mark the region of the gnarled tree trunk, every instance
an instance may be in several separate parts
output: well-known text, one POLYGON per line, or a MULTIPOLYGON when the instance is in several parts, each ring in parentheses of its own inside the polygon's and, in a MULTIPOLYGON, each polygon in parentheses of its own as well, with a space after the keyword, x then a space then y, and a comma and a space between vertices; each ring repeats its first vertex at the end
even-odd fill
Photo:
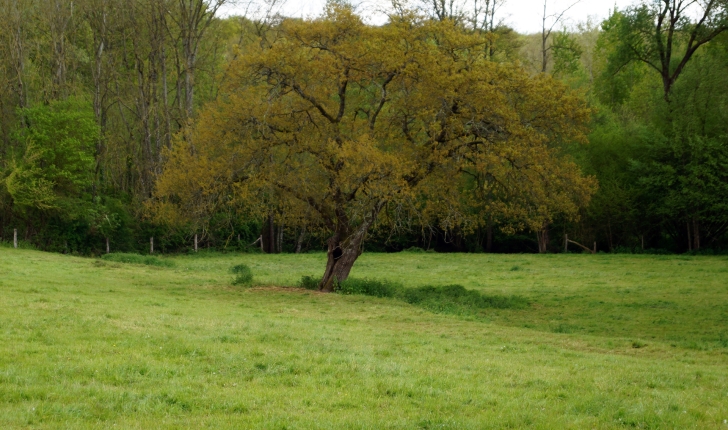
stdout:
POLYGON ((357 229, 357 231, 349 235, 342 240, 339 232, 328 239, 327 266, 319 286, 319 290, 323 292, 334 292, 338 282, 346 280, 356 260, 362 253, 361 245, 365 235, 366 230, 357 229))
POLYGON ((355 262, 362 252, 362 244, 367 232, 376 219, 381 209, 384 205, 384 202, 378 202, 372 210, 370 216, 365 218, 361 224, 352 228, 349 224, 348 219, 340 220, 339 229, 328 239, 327 266, 319 286, 319 290, 323 292, 333 292, 338 283, 346 280, 355 262))

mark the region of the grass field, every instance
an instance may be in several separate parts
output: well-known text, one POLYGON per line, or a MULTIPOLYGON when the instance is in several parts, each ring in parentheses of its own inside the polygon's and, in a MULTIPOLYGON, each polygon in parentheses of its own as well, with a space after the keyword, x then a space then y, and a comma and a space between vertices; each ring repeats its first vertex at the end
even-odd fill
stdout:
POLYGON ((396 300, 360 296, 328 295, 291 288, 303 275, 318 275, 323 269, 324 255, 230 255, 208 254, 163 258, 171 267, 141 265, 0 248, 0 427, 5 428, 368 428, 728 428, 728 257, 592 255, 363 254, 351 276, 393 280, 407 286, 458 284, 489 294, 520 295, 531 301, 527 309, 489 309, 483 316, 435 314, 396 300), (241 262, 252 267, 257 288, 231 287, 230 267, 241 262))

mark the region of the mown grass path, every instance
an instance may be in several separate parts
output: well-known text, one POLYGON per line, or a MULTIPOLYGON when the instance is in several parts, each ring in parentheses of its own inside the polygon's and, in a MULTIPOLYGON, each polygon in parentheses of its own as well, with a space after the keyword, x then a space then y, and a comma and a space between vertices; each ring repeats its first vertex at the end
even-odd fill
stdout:
POLYGON ((479 318, 438 315, 394 300, 357 296, 326 295, 284 288, 231 288, 228 267, 243 262, 251 266, 258 282, 267 285, 292 285, 303 275, 317 274, 322 268, 323 255, 217 255, 174 258, 175 268, 159 268, 0 248, 0 426, 4 428, 172 428, 176 427, 251 428, 615 428, 728 428, 728 345, 724 344, 728 321, 728 260, 722 257, 583 256, 364 254, 352 276, 398 280, 407 286, 458 283, 492 293, 520 294, 534 301, 526 310, 494 310, 479 318))

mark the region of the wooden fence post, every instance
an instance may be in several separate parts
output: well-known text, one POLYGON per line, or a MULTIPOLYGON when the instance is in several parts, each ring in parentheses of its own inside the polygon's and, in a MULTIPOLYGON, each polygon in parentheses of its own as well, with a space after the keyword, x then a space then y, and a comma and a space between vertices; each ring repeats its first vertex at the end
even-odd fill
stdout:
POLYGON ((150 237, 150 254, 153 254, 154 250, 154 238, 152 237, 150 237))
POLYGON ((194 251, 197 252, 198 252, 198 236, 196 233, 194 236, 194 251))
POLYGON ((597 243, 595 240, 593 247, 593 254, 596 254, 597 252, 597 243))
POLYGON ((565 234, 564 251, 564 253, 567 253, 568 251, 568 234, 565 234))
POLYGON ((14 240, 13 238, 14 248, 16 248, 17 250, 18 246, 17 231, 17 227, 15 230, 14 228, 14 240))
POLYGON ((109 239, 110 238, 106 237, 106 254, 109 254, 110 252, 110 244, 109 239))

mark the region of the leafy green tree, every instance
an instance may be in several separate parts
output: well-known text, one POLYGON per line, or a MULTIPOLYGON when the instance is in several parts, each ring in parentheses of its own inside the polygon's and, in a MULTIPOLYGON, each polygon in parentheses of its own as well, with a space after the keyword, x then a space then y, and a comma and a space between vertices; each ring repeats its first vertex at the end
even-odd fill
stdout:
MULTIPOLYGON (((650 72, 651 66, 644 62, 624 63, 625 35, 624 20, 637 18, 616 14, 604 25, 605 31, 600 39, 600 49, 607 61, 598 82, 597 94, 611 111, 606 122, 597 122, 591 136, 592 145, 586 149, 602 186, 592 202, 590 214, 598 226, 606 223, 610 228, 608 235, 610 245, 636 241, 650 235, 676 249, 698 250, 706 244, 715 244, 724 232, 728 219, 725 215, 725 142, 728 135, 728 59, 725 33, 715 36, 710 44, 691 55, 690 60, 675 74, 667 93, 663 76, 650 72), (616 224, 629 226, 616 234, 611 227, 616 224), (632 235, 632 240, 618 239, 632 235), (608 148, 611 155, 599 148, 608 148)), ((644 15, 647 11, 644 6, 639 12, 644 15)))
POLYGON ((575 36, 566 31, 561 31, 554 34, 551 47, 553 58, 553 75, 558 76, 564 74, 572 74, 576 73, 580 66, 580 61, 583 54, 583 49, 579 43, 575 36))
POLYGON ((635 161, 633 167, 639 175, 639 183, 649 211, 660 218, 671 235, 685 238, 689 250, 700 250, 704 243, 710 243, 722 235, 728 226, 728 146, 723 139, 714 139, 697 136, 692 136, 684 139, 657 139, 651 143, 647 156, 643 162, 635 161))
POLYGON ((225 97, 208 107, 200 116, 189 141, 179 140, 169 155, 165 171, 156 186, 160 212, 173 214, 212 201, 235 199, 266 209, 260 197, 274 189, 288 208, 286 213, 311 213, 316 228, 328 235, 328 261, 319 288, 332 292, 337 281, 344 281, 361 253, 364 240, 375 223, 396 221, 397 214, 418 214, 424 218, 441 220, 449 228, 464 223, 470 198, 461 194, 465 170, 506 186, 512 199, 506 209, 525 224, 540 226, 558 211, 570 211, 575 204, 570 194, 590 196, 594 181, 584 177, 576 166, 553 149, 556 142, 582 141, 589 112, 583 100, 547 75, 531 76, 519 66, 492 63, 486 56, 483 39, 448 22, 433 22, 410 15, 382 27, 367 27, 349 8, 333 5, 322 19, 306 22, 286 21, 272 46, 247 53, 236 62, 237 74, 228 84, 225 97))
POLYGON ((79 215, 80 203, 88 192, 93 180, 94 150, 99 134, 99 129, 89 104, 79 99, 69 99, 35 107, 23 109, 21 114, 28 127, 21 127, 15 134, 16 145, 13 152, 11 161, 4 176, 4 184, 17 210, 21 211, 53 212, 65 216, 73 217, 79 215))
POLYGON ((673 86, 691 59, 700 48, 728 29, 728 2, 724 0, 708 0, 703 2, 680 0, 660 0, 648 2, 645 1, 622 12, 615 12, 603 25, 605 33, 609 35, 615 48, 612 52, 609 61, 613 72, 617 72, 630 62, 639 61, 658 73, 661 79, 664 99, 669 102, 673 86))

